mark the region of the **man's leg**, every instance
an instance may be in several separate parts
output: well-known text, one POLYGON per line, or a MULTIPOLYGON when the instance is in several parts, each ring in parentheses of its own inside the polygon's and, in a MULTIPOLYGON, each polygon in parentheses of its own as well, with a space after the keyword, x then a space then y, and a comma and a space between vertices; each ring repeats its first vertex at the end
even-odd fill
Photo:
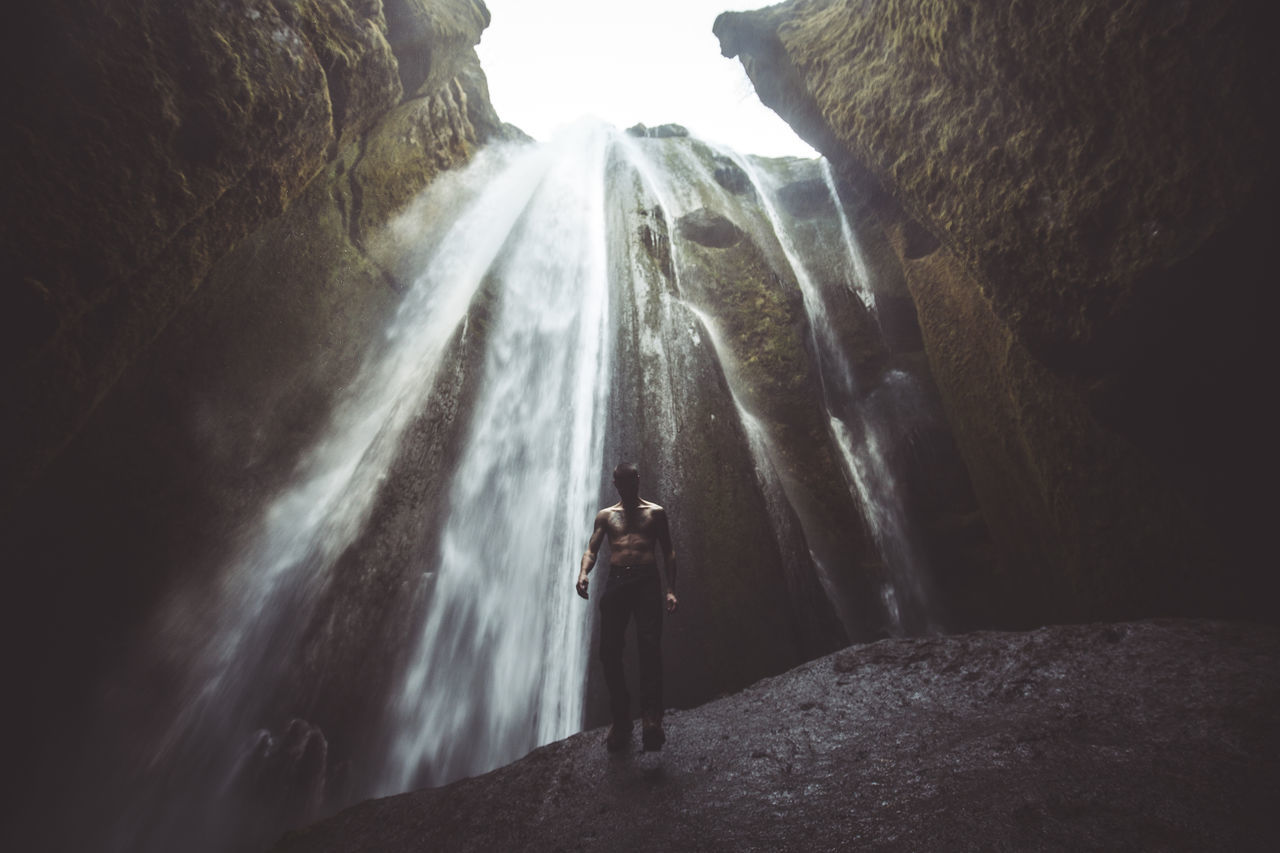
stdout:
POLYGON ((611 751, 618 751, 629 743, 631 730, 630 707, 630 697, 626 688, 622 657, 624 648, 626 627, 630 616, 630 610, 624 597, 617 594, 621 591, 615 587, 607 590, 601 600, 600 611, 601 615, 600 656, 605 682, 609 693, 612 727, 606 744, 611 751))
POLYGON ((638 654, 639 659, 641 708, 644 722, 642 735, 644 748, 648 750, 659 750, 665 741, 665 734, 662 728, 662 664, 660 644, 663 614, 660 583, 656 578, 651 588, 647 585, 640 600, 636 602, 635 612, 638 654))

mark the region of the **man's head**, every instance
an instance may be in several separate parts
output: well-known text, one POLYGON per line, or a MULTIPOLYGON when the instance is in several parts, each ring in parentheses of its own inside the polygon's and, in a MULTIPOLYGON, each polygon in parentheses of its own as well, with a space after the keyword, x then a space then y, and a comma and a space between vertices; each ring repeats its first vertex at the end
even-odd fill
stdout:
POLYGON ((613 473, 613 482, 623 500, 627 502, 633 502, 638 499, 639 485, 639 474, 637 466, 633 463, 623 462, 616 466, 613 473))

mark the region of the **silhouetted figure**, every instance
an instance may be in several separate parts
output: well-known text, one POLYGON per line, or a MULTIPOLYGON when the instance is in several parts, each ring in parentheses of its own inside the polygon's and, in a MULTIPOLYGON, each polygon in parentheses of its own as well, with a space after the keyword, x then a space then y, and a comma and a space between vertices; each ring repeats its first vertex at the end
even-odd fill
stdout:
POLYGON ((609 576, 600 604, 601 620, 600 657, 610 698, 612 726, 605 744, 612 753, 627 748, 631 736, 630 697, 626 687, 622 659, 626 627, 631 618, 635 617, 640 676, 641 709, 643 720, 642 741, 645 751, 661 749, 666 737, 662 725, 662 671, 660 643, 663 605, 662 581, 654 555, 655 548, 661 548, 667 581, 665 596, 666 611, 673 614, 679 605, 674 591, 677 569, 666 512, 661 506, 639 498, 639 471, 633 463, 621 463, 613 471, 613 480, 621 499, 619 503, 598 512, 575 586, 580 597, 588 598, 588 576, 596 561, 600 546, 607 535, 610 547, 609 576))

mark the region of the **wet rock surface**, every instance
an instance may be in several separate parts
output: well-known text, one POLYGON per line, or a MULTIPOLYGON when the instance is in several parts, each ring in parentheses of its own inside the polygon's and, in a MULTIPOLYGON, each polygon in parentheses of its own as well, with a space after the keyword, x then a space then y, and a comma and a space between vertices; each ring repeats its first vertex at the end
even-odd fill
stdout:
POLYGON ((275 853, 319 853, 323 851, 704 849, 709 850, 1000 850, 1064 849, 1272 850, 1280 843, 1280 822, 1273 807, 1280 790, 1280 731, 1273 724, 1280 706, 1280 631, 1252 624, 1169 620, 1045 628, 1029 633, 984 632, 941 638, 884 641, 849 648, 697 709, 668 715, 668 743, 661 753, 606 754, 603 728, 540 749, 512 765, 453 785, 366 802, 282 839, 275 853))
POLYGON ((831 195, 823 181, 818 179, 795 181, 781 188, 778 193, 780 202, 790 215, 798 219, 809 219, 821 216, 833 215, 833 204, 831 195))

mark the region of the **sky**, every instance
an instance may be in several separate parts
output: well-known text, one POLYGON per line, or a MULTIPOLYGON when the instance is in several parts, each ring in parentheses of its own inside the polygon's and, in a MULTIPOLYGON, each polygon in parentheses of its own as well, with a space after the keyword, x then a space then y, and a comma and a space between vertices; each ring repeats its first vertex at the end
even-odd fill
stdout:
POLYGON ((477 49, 489 83, 491 100, 499 116, 540 140, 550 139, 557 128, 583 116, 594 116, 624 129, 640 122, 650 126, 672 122, 684 125, 701 138, 727 145, 745 154, 817 156, 774 112, 761 104, 738 59, 723 58, 711 29, 719 12, 764 7, 772 0, 532 0, 485 0, 493 18, 477 49))

